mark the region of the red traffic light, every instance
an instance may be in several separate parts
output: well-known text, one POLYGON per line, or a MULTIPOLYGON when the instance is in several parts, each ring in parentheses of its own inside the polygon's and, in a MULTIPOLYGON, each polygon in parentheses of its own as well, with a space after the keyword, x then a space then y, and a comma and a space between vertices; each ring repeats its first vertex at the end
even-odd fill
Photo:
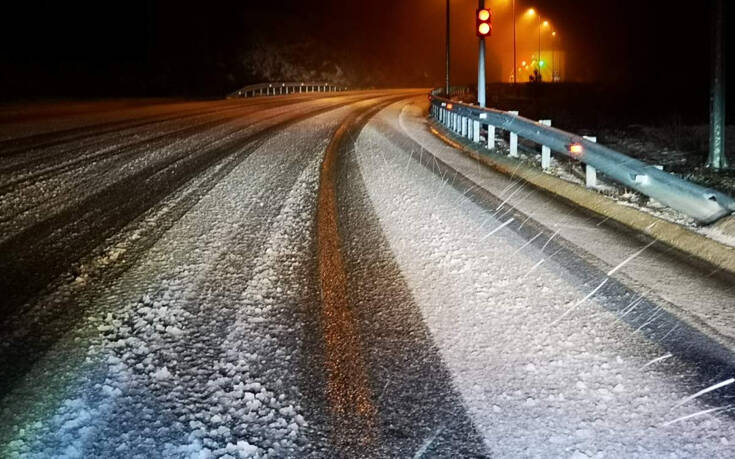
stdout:
POLYGON ((476 12, 476 33, 478 37, 483 38, 492 35, 492 12, 488 9, 478 9, 476 12))

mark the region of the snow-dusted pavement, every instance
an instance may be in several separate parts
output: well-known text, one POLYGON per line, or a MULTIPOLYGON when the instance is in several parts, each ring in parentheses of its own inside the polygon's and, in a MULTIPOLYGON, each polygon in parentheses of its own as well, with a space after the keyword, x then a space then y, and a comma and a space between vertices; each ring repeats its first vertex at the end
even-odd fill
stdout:
POLYGON ((0 288, 3 292, 0 350, 0 457, 732 457, 735 428, 731 412, 733 358, 716 333, 728 337, 728 324, 704 314, 735 303, 728 279, 709 275, 661 250, 474 164, 429 134, 422 114, 425 96, 393 103, 399 92, 362 92, 326 97, 300 96, 242 101, 79 104, 0 113, 0 288), (317 221, 320 169, 329 141, 345 118, 378 105, 390 104, 363 126, 350 126, 336 166, 337 219, 348 309, 365 378, 355 376, 365 411, 336 414, 334 395, 327 390, 334 372, 319 276, 317 221), (685 315, 711 324, 714 339, 679 320, 685 315))

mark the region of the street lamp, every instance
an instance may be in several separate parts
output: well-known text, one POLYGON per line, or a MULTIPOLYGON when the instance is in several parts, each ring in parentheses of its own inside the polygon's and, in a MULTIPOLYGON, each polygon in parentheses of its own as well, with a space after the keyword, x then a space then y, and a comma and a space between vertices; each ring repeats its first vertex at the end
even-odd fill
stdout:
POLYGON ((553 30, 551 35, 552 37, 552 82, 557 82, 556 67, 556 40, 557 32, 553 30))
POLYGON ((537 79, 541 74, 541 68, 540 64, 541 60, 541 19, 540 14, 537 14, 535 8, 530 8, 526 11, 526 15, 530 17, 536 17, 538 25, 538 44, 537 67, 538 72, 537 79))
POLYGON ((541 68, 544 63, 542 59, 541 52, 541 39, 543 27, 544 28, 550 27, 550 23, 547 19, 542 22, 540 13, 539 15, 534 8, 531 8, 526 11, 526 14, 530 17, 536 17, 538 26, 538 44, 537 67, 538 73, 537 77, 541 80, 541 68))

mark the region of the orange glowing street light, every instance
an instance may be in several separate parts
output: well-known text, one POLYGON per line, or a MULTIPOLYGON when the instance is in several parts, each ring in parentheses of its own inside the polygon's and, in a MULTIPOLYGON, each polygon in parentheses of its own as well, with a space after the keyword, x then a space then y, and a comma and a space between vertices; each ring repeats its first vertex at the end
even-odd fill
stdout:
POLYGON ((529 8, 525 13, 530 17, 536 17, 538 25, 538 46, 537 65, 538 73, 537 77, 541 78, 541 67, 543 66, 543 62, 541 54, 541 41, 542 29, 545 28, 550 27, 550 24, 548 20, 541 21, 541 15, 537 13, 534 8, 529 8))

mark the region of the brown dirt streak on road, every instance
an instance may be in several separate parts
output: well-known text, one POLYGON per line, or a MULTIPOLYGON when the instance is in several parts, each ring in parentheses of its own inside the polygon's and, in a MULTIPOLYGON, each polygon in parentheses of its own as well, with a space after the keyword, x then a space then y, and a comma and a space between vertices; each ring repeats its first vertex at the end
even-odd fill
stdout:
POLYGON ((327 396, 335 421, 335 434, 338 445, 357 434, 362 444, 367 446, 375 441, 375 420, 377 413, 370 390, 369 377, 356 319, 351 309, 347 286, 347 276, 340 248, 339 220, 337 213, 336 174, 340 151, 357 135, 367 121, 381 109, 403 97, 393 97, 378 99, 366 108, 360 107, 349 114, 335 132, 326 150, 320 173, 320 181, 317 216, 318 262, 322 301, 322 316, 325 347, 325 362, 327 373, 327 396))

